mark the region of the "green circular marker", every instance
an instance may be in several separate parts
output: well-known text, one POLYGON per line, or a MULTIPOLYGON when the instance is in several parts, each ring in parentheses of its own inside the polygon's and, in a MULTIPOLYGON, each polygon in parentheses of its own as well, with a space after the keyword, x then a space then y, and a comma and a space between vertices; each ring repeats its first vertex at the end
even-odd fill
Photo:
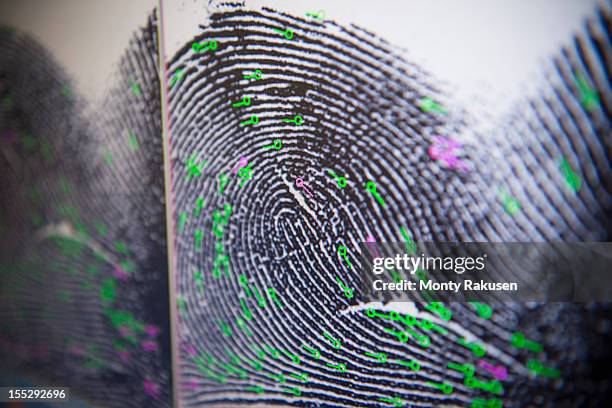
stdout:
POLYGON ((447 383, 443 383, 441 389, 442 390, 444 394, 451 394, 453 391, 453 386, 447 383))
POLYGON ((485 304, 479 304, 475 307, 477 307, 477 312, 480 317, 485 319, 489 319, 492 315, 492 311, 491 307, 485 304))
POLYGON ((432 321, 427 319, 423 319, 422 321, 422 325, 421 326, 423 329, 428 331, 432 329, 433 325, 432 321))
POLYGON ((251 98, 248 96, 243 96, 241 102, 233 103, 232 104, 233 107, 248 106, 250 106, 251 102, 251 98))
POLYGON ((404 320, 404 323, 411 327, 415 325, 416 325, 417 321, 415 317, 410 315, 407 315, 404 320))
POLYGON ((529 360, 526 367, 534 371, 539 371, 543 368, 540 362, 536 360, 529 360))
POLYGON ((248 167, 243 167, 238 170, 238 177, 244 178, 245 176, 248 180, 250 177, 250 173, 252 170, 248 167))
POLYGON ((243 75, 244 79, 253 79, 257 80, 261 79, 262 73, 263 72, 259 69, 257 69, 253 71, 253 74, 245 75, 243 75))
POLYGON ((426 348, 429 347, 430 343, 430 338, 427 336, 423 335, 419 337, 418 341, 421 346, 426 348))
POLYGON ((475 388, 476 386, 476 380, 474 380, 472 376, 467 376, 466 378, 465 376, 464 383, 465 385, 471 388, 475 388))
POLYGON ((257 115, 251 115, 249 120, 241 122, 240 123, 241 126, 249 125, 250 124, 255 125, 259 123, 259 119, 257 115))
POLYGON ((512 215, 520 210, 520 203, 514 198, 510 198, 505 204, 506 209, 509 214, 512 215))
POLYGON ((519 348, 524 346, 525 342, 525 338, 523 334, 519 332, 517 332, 513 334, 511 339, 512 345, 519 348))
POLYGON ((351 299, 353 296, 353 289, 349 288, 346 288, 344 291, 345 296, 349 299, 351 299))

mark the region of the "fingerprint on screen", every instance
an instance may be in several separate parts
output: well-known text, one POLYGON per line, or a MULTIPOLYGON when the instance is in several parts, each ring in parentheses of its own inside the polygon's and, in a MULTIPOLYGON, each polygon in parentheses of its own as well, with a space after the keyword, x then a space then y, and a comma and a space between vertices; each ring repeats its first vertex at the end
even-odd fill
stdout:
POLYGON ((368 242, 608 240, 610 235, 609 132, 609 78, 605 75, 609 50, 609 12, 600 9, 570 43, 542 67, 542 81, 534 85, 537 97, 516 101, 513 111, 498 121, 475 128, 475 120, 425 68, 407 60, 400 49, 364 28, 339 24, 317 12, 302 16, 266 8, 254 10, 237 3, 222 4, 168 63, 172 190, 176 224, 177 299, 180 339, 180 396, 185 405, 239 406, 247 404, 313 406, 573 406, 586 397, 595 407, 605 393, 591 391, 597 381, 586 374, 599 358, 610 360, 604 346, 611 333, 585 334, 582 324, 599 325, 607 307, 564 304, 459 304, 367 303, 360 300, 359 243, 368 242))

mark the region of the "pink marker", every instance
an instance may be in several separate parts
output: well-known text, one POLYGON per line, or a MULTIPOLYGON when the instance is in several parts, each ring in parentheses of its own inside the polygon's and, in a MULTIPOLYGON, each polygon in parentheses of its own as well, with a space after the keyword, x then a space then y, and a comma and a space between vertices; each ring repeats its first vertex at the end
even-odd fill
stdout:
POLYGON ((313 196, 309 189, 304 184, 304 182, 302 178, 301 177, 297 177, 295 182, 296 186, 301 189, 303 189, 306 194, 309 198, 312 198, 313 196))
POLYGON ((434 136, 434 142, 428 149, 429 156, 434 160, 444 161, 450 169, 459 169, 465 173, 467 170, 467 165, 460 159, 456 155, 455 150, 461 147, 461 143, 455 140, 438 136, 434 136))
POLYGON ((184 343, 184 348, 189 354, 193 356, 197 355, 197 352, 193 346, 186 343, 184 343))
POLYGON ((160 398, 159 397, 159 389, 158 385, 151 381, 152 380, 145 379, 143 383, 143 387, 145 392, 152 397, 156 399, 160 398))
POLYGON ((459 158, 455 156, 451 156, 449 157, 445 157, 444 161, 450 167, 448 168, 461 170, 463 172, 467 172, 468 169, 466 164, 459 158))
POLYGON ((160 329, 157 326, 153 325, 146 325, 144 331, 151 337, 155 337, 160 333, 160 329))
POLYGON ((157 343, 152 341, 146 340, 141 343, 141 344, 144 351, 149 352, 156 351, 158 348, 157 343))
POLYGON ((497 379, 502 381, 506 380, 508 375, 507 370, 505 367, 501 366, 494 366, 483 360, 479 360, 478 365, 488 371, 497 379))
MULTIPOLYGON (((379 253, 377 248, 373 245, 368 245, 369 249, 374 253, 375 257, 379 257, 379 253)), ((375 243, 376 241, 374 237, 370 235, 366 238, 366 242, 371 243, 375 243)))
POLYGON ((245 167, 246 167, 248 163, 248 159, 245 157, 241 157, 238 163, 238 166, 233 170, 233 174, 237 174, 240 168, 245 167))
POLYGON ((188 382, 187 385, 191 390, 195 390, 197 388, 197 384, 195 380, 192 380, 188 382))
POLYGON ((129 274, 123 270, 120 266, 116 266, 113 272, 113 275, 117 278, 123 281, 129 279, 129 274))

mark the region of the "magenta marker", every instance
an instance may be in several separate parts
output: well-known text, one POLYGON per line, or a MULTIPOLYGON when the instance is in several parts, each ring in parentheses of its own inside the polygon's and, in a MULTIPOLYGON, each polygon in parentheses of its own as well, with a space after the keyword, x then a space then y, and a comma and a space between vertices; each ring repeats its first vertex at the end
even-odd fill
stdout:
POLYGON ((508 375, 507 370, 505 367, 501 366, 497 366, 497 367, 483 360, 479 360, 478 365, 483 368, 489 372, 497 379, 502 381, 506 380, 508 375))
POLYGON ((309 198, 312 198, 313 196, 309 189, 304 184, 304 182, 302 178, 301 177, 297 177, 295 182, 296 186, 300 189, 303 189, 306 194, 309 198))
POLYGON ((467 165, 460 159, 456 155, 455 150, 461 147, 461 143, 455 140, 438 136, 433 136, 434 142, 428 149, 428 154, 433 160, 445 162, 450 169, 458 169, 464 172, 467 172, 467 165))
POLYGON ((193 346, 189 344, 185 343, 184 344, 184 348, 187 352, 189 354, 193 356, 197 355, 197 352, 193 346))
POLYGON ((129 279, 129 274, 123 270, 120 266, 116 266, 113 272, 113 275, 117 278, 123 281, 129 279))
POLYGON ((245 167, 246 167, 248 163, 248 159, 245 157, 241 157, 236 168, 234 168, 233 173, 233 174, 237 174, 240 168, 245 167))
POLYGON ((142 347, 144 351, 149 352, 156 351, 158 348, 157 343, 152 341, 146 340, 141 343, 142 347))
POLYGON ((195 390, 197 388, 197 384, 195 380, 192 380, 187 383, 187 387, 192 390, 195 390))
POLYGON ((157 326, 153 325, 146 325, 144 331, 151 337, 155 337, 160 333, 160 329, 157 326))
POLYGON ((451 156, 444 159, 449 168, 454 169, 460 170, 465 173, 468 169, 466 164, 459 158, 455 156, 451 156))
MULTIPOLYGON (((379 252, 376 246, 374 245, 367 245, 369 249, 373 252, 374 256, 378 258, 379 256, 379 252)), ((376 241, 374 237, 370 235, 366 238, 366 242, 371 243, 375 243, 376 241)))
POLYGON ((152 380, 145 379, 143 383, 143 387, 145 392, 150 396, 156 399, 160 398, 159 397, 159 389, 158 385, 151 381, 152 380))

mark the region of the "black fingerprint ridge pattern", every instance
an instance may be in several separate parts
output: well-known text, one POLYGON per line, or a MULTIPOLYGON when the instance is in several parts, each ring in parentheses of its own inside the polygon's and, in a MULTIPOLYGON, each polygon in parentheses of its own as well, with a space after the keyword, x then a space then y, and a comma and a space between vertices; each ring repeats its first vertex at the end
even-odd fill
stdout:
POLYGON ((152 13, 130 42, 114 76, 114 83, 100 106, 93 106, 73 90, 71 79, 50 53, 24 32, 3 30, 0 40, 0 92, 4 102, 0 108, 0 135, 12 130, 18 139, 0 141, 1 196, 0 205, 2 232, 0 239, 1 288, 0 305, 2 353, 2 371, 37 379, 37 383, 71 387, 71 395, 99 407, 167 407, 171 401, 170 344, 162 152, 157 24, 156 14, 152 13), (133 336, 135 344, 122 335, 115 321, 132 316, 138 331, 133 336), (134 269, 128 280, 113 278, 117 264, 134 269), (109 302, 102 297, 103 288, 111 279, 115 281, 114 298, 109 302), (155 324, 161 331, 153 339, 142 333, 142 324, 155 324), (143 385, 146 378, 158 386, 156 398, 145 393, 143 385), (145 352, 139 344, 146 340, 158 342, 158 350, 145 352), (117 353, 124 348, 131 354, 126 362, 117 353))
MULTIPOLYGON (((363 312, 348 309, 356 300, 346 300, 334 278, 339 275, 347 286, 359 288, 359 280, 336 253, 339 245, 353 249, 370 234, 380 241, 401 241, 400 226, 405 226, 415 241, 498 241, 605 240, 610 231, 609 123, 609 78, 602 75, 602 56, 609 56, 609 12, 600 10, 575 43, 552 61, 576 69, 600 90, 601 105, 585 112, 567 71, 548 76, 542 97, 516 104, 516 112, 500 124, 491 124, 491 135, 474 135, 484 142, 465 146, 461 157, 469 163, 471 171, 464 175, 428 158, 427 151, 434 135, 470 135, 470 116, 458 106, 446 116, 423 112, 418 105, 419 98, 430 97, 443 103, 447 98, 424 69, 404 61, 392 46, 362 29, 297 17, 267 9, 251 12, 231 3, 178 52, 169 65, 170 77, 182 74, 169 85, 171 154, 177 245, 181 357, 181 397, 187 406, 235 406, 247 404, 318 406, 381 406, 380 398, 400 397, 409 406, 468 406, 473 399, 495 397, 466 387, 460 374, 446 368, 447 363, 475 362, 471 353, 456 343, 466 332, 501 352, 492 363, 510 365, 511 380, 504 383, 504 406, 575 406, 583 402, 595 407, 604 400, 610 381, 588 378, 596 359, 610 360, 605 344, 610 338, 609 329, 592 336, 583 330, 587 323, 598 325, 609 307, 560 304, 499 306, 490 321, 479 319, 468 305, 452 305, 455 325, 445 325, 448 334, 432 334, 429 349, 402 343, 383 329, 402 325, 366 318, 363 312), (559 368, 564 374, 562 381, 530 380, 525 365, 528 355, 510 347, 507 340, 516 329, 546 345, 545 364, 559 368), (573 168, 589 174, 577 196, 569 194, 556 166, 539 168, 542 150, 550 157, 566 154, 573 168), (523 212, 513 217, 506 212, 493 186, 502 184, 521 200, 523 212), (382 365, 363 352, 385 351, 389 361, 416 359, 421 365, 419 372, 398 364, 382 365), (573 127, 560 130, 548 126, 567 104, 571 104, 573 127), (244 182, 231 172, 243 156, 252 164, 253 178, 244 182), (375 180, 387 207, 382 207, 363 190, 367 180, 375 180), (191 44, 217 40, 218 49, 194 54, 191 44), (445 380, 455 389, 448 397, 426 383, 445 380), (313 193, 312 200, 294 186, 299 176, 313 193), (340 190, 328 170, 347 178, 349 186, 340 190), (342 343, 342 350, 335 350, 321 332, 326 331, 342 343), (527 169, 536 169, 550 180, 545 184, 532 178, 527 169), (229 258, 229 271, 219 267, 218 248, 229 258), (273 287, 284 306, 279 308, 265 292, 273 287), (293 29, 294 39, 288 40, 273 29, 293 29), (304 117, 301 127, 282 121, 297 115, 304 117), (282 150, 262 149, 278 138, 282 139, 282 150), (553 111, 545 117, 535 110, 544 103, 553 111), (250 106, 232 107, 245 96, 252 98, 250 106), (313 358, 303 345, 320 350, 321 359, 313 358), (258 125, 239 125, 257 114, 258 125), (261 80, 244 79, 260 68, 261 80), (328 366, 346 363, 345 374, 328 366), (543 197, 551 201, 542 209, 536 202, 543 197), (493 145, 499 149, 501 160, 490 154, 493 145), (291 375, 308 374, 308 383, 291 375), (595 161, 578 148, 583 143, 595 161), (198 176, 193 164, 203 164, 198 176), (522 138, 509 138, 520 130, 522 138)), ((432 317, 418 304, 418 315, 432 317)))

